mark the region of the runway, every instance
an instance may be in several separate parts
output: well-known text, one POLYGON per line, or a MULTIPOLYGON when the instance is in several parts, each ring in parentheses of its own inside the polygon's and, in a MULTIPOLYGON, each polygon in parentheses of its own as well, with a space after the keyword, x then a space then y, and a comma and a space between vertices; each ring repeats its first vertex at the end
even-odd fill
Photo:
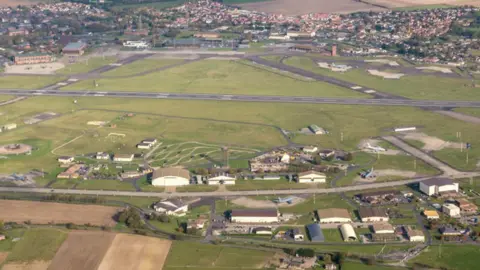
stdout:
POLYGON ((6 95, 29 96, 43 96, 84 97, 107 97, 130 98, 162 99, 185 100, 201 100, 224 101, 264 102, 293 103, 320 104, 360 105, 393 106, 404 106, 430 108, 441 108, 464 107, 480 108, 480 101, 454 101, 432 100, 419 100, 397 99, 386 98, 382 99, 360 99, 338 98, 280 96, 241 95, 206 94, 188 93, 168 93, 136 92, 102 91, 77 91, 57 90, 53 89, 49 90, 42 89, 32 90, 10 89, 0 89, 0 94, 6 95))

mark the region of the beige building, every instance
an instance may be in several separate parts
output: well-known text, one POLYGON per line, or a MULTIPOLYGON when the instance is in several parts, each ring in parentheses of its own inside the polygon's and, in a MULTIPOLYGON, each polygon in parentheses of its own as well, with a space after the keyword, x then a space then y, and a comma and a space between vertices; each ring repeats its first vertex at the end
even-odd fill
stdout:
POLYGON ((335 208, 329 208, 327 209, 318 209, 317 212, 319 218, 319 222, 322 223, 345 223, 352 222, 350 214, 347 209, 335 208))
POLYGON ((443 212, 451 217, 459 217, 461 216, 460 212, 461 214, 460 208, 454 204, 448 203, 442 205, 442 212, 443 212))
POLYGON ((152 186, 184 186, 190 184, 190 173, 188 170, 180 168, 161 168, 154 171, 152 177, 152 186))
POLYGON ((374 208, 364 207, 360 207, 358 211, 362 222, 388 222, 389 218, 387 213, 385 209, 384 208, 380 208, 372 207, 374 208))

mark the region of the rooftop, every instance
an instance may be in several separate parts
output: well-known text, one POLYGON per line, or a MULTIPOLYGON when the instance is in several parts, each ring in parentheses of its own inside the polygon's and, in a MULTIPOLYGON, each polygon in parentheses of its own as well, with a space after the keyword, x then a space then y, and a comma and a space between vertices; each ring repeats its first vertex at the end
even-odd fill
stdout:
POLYGON ((358 211, 361 218, 372 217, 388 217, 386 210, 382 208, 376 208, 360 207, 358 211))
POLYGON ((394 231, 394 229, 392 225, 388 223, 380 223, 376 224, 373 224, 372 227, 375 232, 385 230, 389 230, 394 231))
POLYGON ((68 43, 63 49, 64 50, 80 50, 85 48, 86 44, 83 42, 70 42, 72 43, 68 43))
POLYGON ((433 178, 420 182, 423 183, 424 185, 431 186, 437 186, 448 185, 452 185, 454 182, 449 178, 433 178))
POLYGON ((349 213, 348 210, 339 208, 329 208, 327 209, 321 209, 317 210, 318 215, 320 219, 325 218, 337 218, 335 217, 344 218, 351 218, 349 213))
POLYGON ((153 172, 152 179, 154 179, 162 177, 175 176, 182 177, 188 179, 190 179, 190 172, 187 170, 180 168, 161 168, 159 169, 158 169, 153 172))
POLYGON ((277 217, 278 215, 277 209, 273 208, 268 208, 266 209, 236 209, 232 210, 231 216, 234 217, 277 217))

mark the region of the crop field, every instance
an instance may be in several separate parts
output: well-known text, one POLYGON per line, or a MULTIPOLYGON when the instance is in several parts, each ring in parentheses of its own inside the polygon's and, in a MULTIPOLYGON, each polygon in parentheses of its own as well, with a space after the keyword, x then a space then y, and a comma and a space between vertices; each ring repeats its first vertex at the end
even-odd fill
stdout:
POLYGON ((46 86, 56 83, 65 79, 64 77, 58 76, 17 76, 12 75, 8 76, 0 76, 0 89, 39 89, 46 86))
POLYGON ((56 72, 57 74, 66 75, 70 75, 88 72, 106 65, 113 63, 117 60, 115 57, 91 57, 91 58, 80 60, 79 62, 67 65, 66 66, 65 68, 61 69, 56 72))
POLYGON ((413 76, 407 75, 397 80, 393 81, 370 75, 366 71, 358 69, 351 70, 344 73, 340 73, 326 70, 319 67, 311 59, 304 57, 290 57, 284 61, 285 64, 311 71, 316 73, 333 77, 352 82, 362 86, 374 88, 378 90, 414 99, 454 100, 479 100, 480 98, 475 88, 471 86, 471 81, 463 78, 448 78, 429 75, 427 74, 419 76, 417 75, 413 76))
POLYGON ((473 270, 478 269, 478 265, 476 263, 476 259, 480 254, 480 250, 477 246, 473 245, 464 245, 460 246, 456 245, 449 245, 445 245, 435 246, 431 246, 427 248, 427 250, 423 252, 418 256, 411 260, 409 263, 415 263, 417 262, 422 264, 427 265, 433 268, 441 268, 443 267, 447 269, 458 270, 473 270))
POLYGON ((135 235, 118 234, 115 238, 98 268, 98 270, 123 269, 128 270, 142 269, 143 270, 151 270, 162 269, 170 249, 171 241, 154 238, 135 235))
POLYGON ((112 217, 117 213, 118 208, 114 207, 91 205, 79 205, 44 202, 18 201, 5 200, 0 200, 0 209, 3 209, 0 213, 0 220, 16 222, 21 222, 30 221, 35 224, 46 224, 50 222, 63 224, 65 223, 84 224, 88 223, 100 226, 113 226, 115 222, 112 217))
POLYGON ((60 246, 67 237, 67 232, 57 229, 38 228, 40 229, 31 229, 25 232, 19 241, 17 242, 8 256, 5 265, 2 269, 10 270, 25 269, 47 269, 49 262, 54 256, 60 246))
POLYGON ((384 6, 391 8, 399 9, 404 10, 427 9, 442 8, 446 8, 455 6, 460 5, 469 5, 478 6, 480 3, 480 1, 476 0, 423 0, 419 1, 413 0, 367 0, 367 2, 384 6))
POLYGON ((272 1, 250 3, 244 4, 238 4, 243 8, 249 10, 255 10, 270 13, 279 13, 287 15, 299 15, 318 12, 323 13, 349 13, 363 11, 382 11, 383 9, 359 2, 346 0, 335 1, 323 0, 302 0, 298 1, 292 0, 270 0, 272 1))
POLYGON ((131 76, 139 73, 153 70, 167 66, 175 64, 180 63, 185 60, 179 59, 142 59, 133 62, 127 65, 124 65, 107 72, 103 73, 102 72, 102 76, 131 76))
POLYGON ((97 269, 108 249, 112 243, 115 237, 115 233, 109 233, 93 231, 75 231, 69 233, 67 238, 58 251, 52 261, 49 267, 50 270, 70 270, 97 269))
MULTIPOLYGON (((119 91, 131 91, 156 92, 201 93, 244 94, 269 95, 300 96, 350 97, 365 98, 369 96, 321 82, 299 80, 245 64, 239 61, 219 60, 203 60, 172 68, 167 70, 129 78, 96 79, 98 86, 93 90, 104 91, 114 90, 119 91)), ((91 90, 94 84, 92 80, 84 80, 62 88, 66 90, 91 90)))
POLYGON ((267 261, 275 253, 259 250, 239 249, 239 248, 208 245, 197 243, 192 243, 177 241, 172 244, 170 252, 165 265, 164 270, 183 269, 214 269, 231 268, 233 263, 237 269, 262 269, 267 261))

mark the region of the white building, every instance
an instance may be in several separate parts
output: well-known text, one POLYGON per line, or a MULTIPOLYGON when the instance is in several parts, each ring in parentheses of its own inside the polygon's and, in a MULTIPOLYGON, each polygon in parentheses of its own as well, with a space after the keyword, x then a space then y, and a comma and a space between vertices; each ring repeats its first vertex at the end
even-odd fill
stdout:
POLYGON ((387 223, 380 223, 376 224, 373 224, 372 227, 373 232, 377 234, 392 234, 395 232, 393 227, 391 224, 387 223))
POLYGON ((102 152, 97 152, 95 157, 96 157, 97 160, 106 160, 110 159, 110 155, 108 153, 102 152))
POLYGON ((318 151, 318 148, 315 146, 307 146, 302 148, 303 152, 308 153, 313 153, 318 151))
POLYGON ((114 157, 114 161, 119 162, 132 162, 134 157, 134 154, 116 154, 114 157))
POLYGON ((15 129, 17 128, 17 124, 13 123, 9 124, 7 124, 2 127, 2 130, 10 130, 15 129))
POLYGON ((61 156, 63 157, 59 157, 58 160, 59 163, 66 164, 72 163, 74 161, 74 157, 72 156, 61 156))
POLYGON ((190 184, 190 175, 189 171, 184 169, 178 168, 161 168, 154 171, 152 177, 152 186, 182 186, 190 184))
POLYGON ((422 231, 420 230, 416 230, 409 228, 407 228, 406 231, 408 238, 410 242, 425 242, 425 237, 422 231))
POLYGON ((145 41, 125 41, 123 44, 124 47, 140 49, 145 49, 149 47, 148 43, 145 41))
POLYGON ((459 207, 454 204, 448 203, 442 205, 442 212, 443 212, 451 217, 460 217, 461 215, 461 211, 459 207))
POLYGON ((285 153, 282 157, 281 160, 282 163, 289 164, 290 162, 290 157, 291 159, 290 155, 289 155, 285 153))
POLYGON ((360 207, 358 211, 360 217, 362 222, 388 222, 389 218, 387 213, 385 209, 383 208, 378 208, 360 207))
POLYGON ((232 210, 231 215, 231 221, 241 223, 279 223, 278 213, 277 209, 273 208, 268 209, 236 209, 232 210))
POLYGON ((149 149, 151 148, 151 144, 145 143, 142 142, 142 143, 137 144, 137 148, 140 149, 149 149))
POLYGON ((446 192, 458 192, 459 187, 458 183, 453 182, 451 179, 447 178, 433 178, 420 182, 420 191, 421 191, 429 196, 446 192))
POLYGON ((153 205, 154 210, 157 212, 169 215, 180 216, 184 216, 188 210, 188 203, 186 203, 180 200, 176 199, 172 200, 169 200, 161 201, 153 205))
POLYGON ((306 171, 308 172, 303 172, 298 174, 298 183, 325 183, 326 181, 326 176, 325 174, 314 171, 306 171))
POLYGON ((228 175, 229 174, 219 174, 217 175, 216 175, 207 179, 207 184, 210 185, 222 185, 220 184, 229 185, 234 185, 236 180, 236 178, 228 175))
POLYGON ((345 242, 350 241, 356 241, 358 240, 356 234, 352 225, 350 224, 343 224, 340 226, 340 230, 343 238, 345 242))
POLYGON ((338 208, 330 208, 328 209, 319 209, 317 210, 317 214, 319 218, 319 222, 322 223, 345 223, 352 222, 351 217, 348 211, 349 210, 338 208))

